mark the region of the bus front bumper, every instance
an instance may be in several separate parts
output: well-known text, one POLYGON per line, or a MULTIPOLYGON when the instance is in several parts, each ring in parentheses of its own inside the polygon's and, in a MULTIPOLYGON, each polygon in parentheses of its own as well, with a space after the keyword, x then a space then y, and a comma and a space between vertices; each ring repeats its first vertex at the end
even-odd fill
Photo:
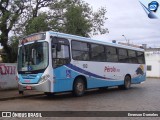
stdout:
POLYGON ((45 92, 51 92, 50 84, 51 86, 51 84, 49 80, 46 81, 42 83, 34 84, 23 84, 19 81, 18 83, 18 87, 19 91, 32 90, 40 91, 45 92))

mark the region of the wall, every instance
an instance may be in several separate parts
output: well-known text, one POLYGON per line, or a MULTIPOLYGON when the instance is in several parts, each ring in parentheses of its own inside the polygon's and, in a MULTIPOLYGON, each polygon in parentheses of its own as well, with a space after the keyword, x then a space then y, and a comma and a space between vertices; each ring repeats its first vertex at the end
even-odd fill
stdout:
POLYGON ((16 64, 12 63, 0 63, 0 90, 9 89, 17 88, 18 87, 17 72, 17 64, 15 63, 16 64))
POLYGON ((145 54, 146 60, 146 64, 147 66, 151 66, 151 70, 147 70, 147 77, 156 77, 160 78, 160 51, 146 51, 145 54))

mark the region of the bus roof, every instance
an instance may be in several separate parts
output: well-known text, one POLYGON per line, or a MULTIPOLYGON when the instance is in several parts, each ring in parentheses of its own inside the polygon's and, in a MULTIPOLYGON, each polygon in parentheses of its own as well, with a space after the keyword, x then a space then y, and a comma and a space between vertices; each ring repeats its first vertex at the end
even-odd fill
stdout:
POLYGON ((132 49, 130 50, 144 51, 144 49, 134 47, 130 46, 124 45, 113 43, 106 42, 98 40, 90 39, 92 38, 83 37, 75 35, 68 34, 57 32, 49 31, 49 33, 55 36, 59 37, 63 37, 64 38, 78 40, 86 42, 93 42, 94 43, 107 45, 121 48, 132 49))

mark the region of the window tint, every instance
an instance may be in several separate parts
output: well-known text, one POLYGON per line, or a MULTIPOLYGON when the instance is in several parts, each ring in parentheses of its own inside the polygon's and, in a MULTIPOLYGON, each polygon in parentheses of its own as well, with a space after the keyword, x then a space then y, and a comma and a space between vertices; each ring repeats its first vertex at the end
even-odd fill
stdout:
POLYGON ((145 64, 144 53, 142 52, 137 52, 138 63, 141 64, 145 64))
POLYGON ((118 60, 117 49, 114 47, 107 46, 106 48, 107 62, 117 62, 118 60))
POLYGON ((75 50, 85 51, 89 51, 89 44, 84 42, 74 41, 72 41, 72 49, 75 50))
POLYGON ((128 62, 128 58, 127 51, 126 49, 118 49, 119 58, 119 62, 126 63, 128 62))
POLYGON ((48 43, 46 42, 36 42, 36 44, 29 44, 21 46, 19 50, 18 63, 19 61, 18 66, 18 71, 24 72, 28 71, 32 72, 33 71, 39 70, 43 70, 47 67, 48 63, 48 58, 49 60, 48 55, 49 57, 48 50, 48 43), (27 69, 30 68, 29 70, 27 69))
POLYGON ((74 50, 72 51, 73 59, 77 60, 81 60, 88 61, 89 59, 89 53, 84 51, 78 51, 74 50))
POLYGON ((68 64, 70 61, 70 56, 69 47, 69 43, 67 39, 59 38, 53 38, 52 41, 52 61, 53 67, 57 67, 61 66, 65 64, 68 64), (56 41, 61 41, 59 40, 64 41, 61 43, 56 41), (67 42, 64 42, 65 41, 67 42))
POLYGON ((61 50, 57 52, 57 58, 59 58, 68 59, 69 57, 69 46, 67 45, 61 45, 61 50))
MULTIPOLYGON (((137 52, 133 50, 129 50, 121 48, 118 48, 110 46, 106 46, 98 44, 85 42, 75 41, 74 40, 71 42, 72 46, 72 58, 75 60, 89 61, 110 62, 130 63, 136 63, 143 64, 145 63, 144 54, 143 52, 137 52)), ((59 54, 63 55, 65 54, 61 53, 59 54)), ((67 52, 66 49, 65 52, 67 52)))
POLYGON ((129 63, 138 63, 138 61, 136 57, 136 51, 130 50, 128 50, 128 54, 129 58, 128 61, 129 59, 129 63))
POLYGON ((119 49, 118 52, 119 50, 119 55, 123 56, 127 56, 127 50, 125 49, 119 49))
POLYGON ((91 60, 94 61, 103 61, 101 62, 105 61, 105 57, 104 46, 96 44, 91 44, 91 60))
POLYGON ((76 41, 72 41, 72 56, 74 60, 81 60, 88 61, 89 59, 89 43, 76 41))
POLYGON ((152 70, 152 66, 151 65, 147 65, 147 71, 151 71, 152 70))
POLYGON ((128 56, 131 57, 136 57, 136 52, 131 50, 128 50, 128 56))

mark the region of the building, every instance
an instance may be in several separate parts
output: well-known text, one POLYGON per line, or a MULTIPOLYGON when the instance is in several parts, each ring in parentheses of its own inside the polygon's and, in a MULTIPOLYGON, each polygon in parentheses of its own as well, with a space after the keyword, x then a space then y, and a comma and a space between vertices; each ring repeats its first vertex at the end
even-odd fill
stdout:
POLYGON ((147 77, 155 77, 160 78, 160 48, 148 48, 147 50, 146 48, 145 55, 147 70, 147 77))

